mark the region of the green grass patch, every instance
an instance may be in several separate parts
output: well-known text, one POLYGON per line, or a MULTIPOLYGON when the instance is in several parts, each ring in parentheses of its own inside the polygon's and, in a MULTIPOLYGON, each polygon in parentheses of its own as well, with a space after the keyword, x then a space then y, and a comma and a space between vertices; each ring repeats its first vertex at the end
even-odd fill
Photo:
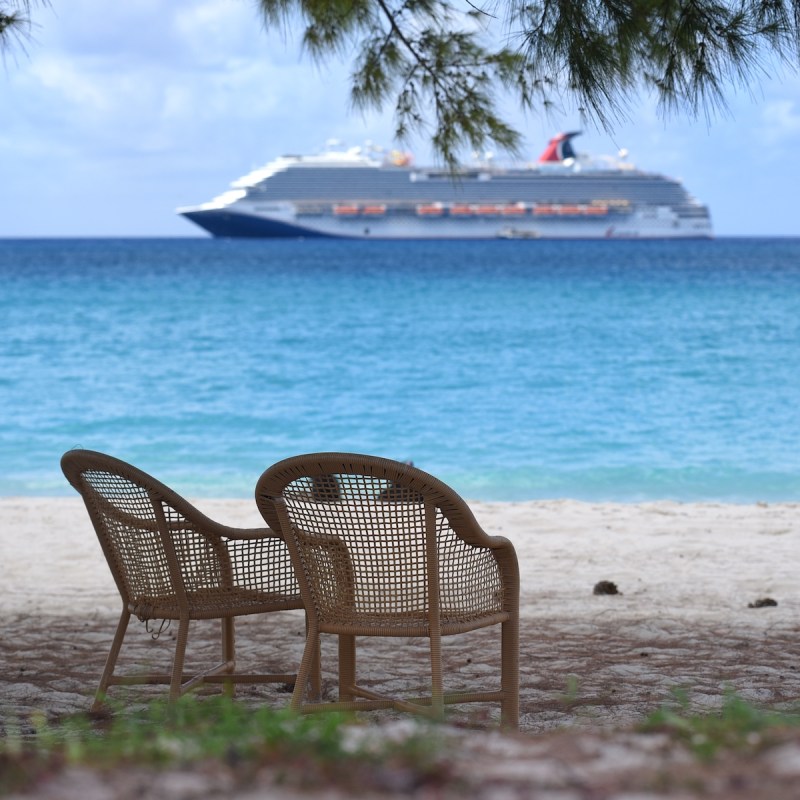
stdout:
POLYGON ((267 767, 274 769, 277 779, 303 785, 318 785, 335 781, 337 785, 365 785, 380 788, 383 783, 395 783, 401 775, 402 782, 417 786, 443 780, 447 773, 444 742, 433 723, 414 720, 396 730, 357 724, 353 717, 335 712, 303 716, 285 709, 255 708, 221 697, 197 698, 189 695, 174 704, 158 701, 136 710, 120 710, 100 720, 84 715, 69 716, 56 723, 48 722, 43 714, 33 714, 26 722, 25 731, 6 725, 6 736, 0 739, 0 794, 31 787, 38 776, 51 774, 73 764, 104 770, 128 765, 156 769, 213 761, 232 772, 242 784, 258 770, 267 767))
POLYGON ((761 709, 732 693, 727 694, 719 712, 699 714, 689 712, 689 698, 686 692, 677 689, 673 694, 676 701, 670 706, 666 706, 650 715, 641 727, 646 731, 666 731, 684 742, 701 760, 711 760, 722 750, 754 750, 763 748, 778 739, 788 730, 800 727, 800 710, 761 709))

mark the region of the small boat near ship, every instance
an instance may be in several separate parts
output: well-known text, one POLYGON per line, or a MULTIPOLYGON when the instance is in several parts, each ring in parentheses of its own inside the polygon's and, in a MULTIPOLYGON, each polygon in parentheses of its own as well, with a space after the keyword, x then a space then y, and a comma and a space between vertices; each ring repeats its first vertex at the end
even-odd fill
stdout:
POLYGON ((385 154, 373 148, 331 148, 316 156, 291 155, 280 157, 234 182, 229 190, 208 203, 177 209, 179 213, 216 237, 395 239, 488 239, 497 238, 548 239, 650 238, 655 239, 710 238, 713 234, 709 208, 690 195, 679 180, 635 168, 623 152, 618 158, 596 158, 576 153, 572 141, 580 132, 555 135, 535 164, 502 167, 489 160, 459 169, 455 174, 445 169, 415 167, 410 155, 393 151, 385 154))

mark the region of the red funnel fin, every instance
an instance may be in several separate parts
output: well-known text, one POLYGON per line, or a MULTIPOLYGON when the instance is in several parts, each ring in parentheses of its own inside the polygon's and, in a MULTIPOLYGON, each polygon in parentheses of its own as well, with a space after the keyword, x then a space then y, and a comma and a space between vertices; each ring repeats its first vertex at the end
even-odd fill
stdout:
POLYGON ((580 131, 566 133, 561 133, 552 138, 544 151, 538 159, 539 163, 552 162, 559 163, 568 158, 575 158, 575 153, 571 144, 571 139, 580 134, 580 131))

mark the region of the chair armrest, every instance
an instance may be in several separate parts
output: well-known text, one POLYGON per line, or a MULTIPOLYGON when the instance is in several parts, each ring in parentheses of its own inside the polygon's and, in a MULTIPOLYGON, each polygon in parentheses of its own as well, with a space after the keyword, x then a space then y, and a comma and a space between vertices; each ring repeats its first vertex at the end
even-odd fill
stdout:
POLYGON ((268 527, 244 529, 231 528, 220 524, 216 526, 220 532, 220 534, 226 538, 234 540, 265 539, 283 539, 282 535, 268 527))
POLYGON ((511 541, 502 536, 492 537, 496 543, 492 549, 499 568, 504 589, 504 606, 506 611, 518 611, 519 607, 520 579, 519 565, 516 551, 511 541))

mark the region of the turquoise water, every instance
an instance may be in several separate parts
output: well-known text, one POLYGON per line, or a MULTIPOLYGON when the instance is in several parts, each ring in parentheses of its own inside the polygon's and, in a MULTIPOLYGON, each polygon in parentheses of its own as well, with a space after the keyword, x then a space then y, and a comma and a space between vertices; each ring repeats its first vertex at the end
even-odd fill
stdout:
POLYGON ((0 249, 0 495, 71 495, 57 464, 63 451, 77 446, 103 450, 135 463, 188 496, 250 496, 260 471, 279 458, 302 452, 344 449, 410 460, 445 480, 469 498, 492 500, 564 497, 628 501, 654 499, 752 501, 800 500, 800 240, 723 240, 696 242, 387 242, 173 240, 3 240, 0 249))

